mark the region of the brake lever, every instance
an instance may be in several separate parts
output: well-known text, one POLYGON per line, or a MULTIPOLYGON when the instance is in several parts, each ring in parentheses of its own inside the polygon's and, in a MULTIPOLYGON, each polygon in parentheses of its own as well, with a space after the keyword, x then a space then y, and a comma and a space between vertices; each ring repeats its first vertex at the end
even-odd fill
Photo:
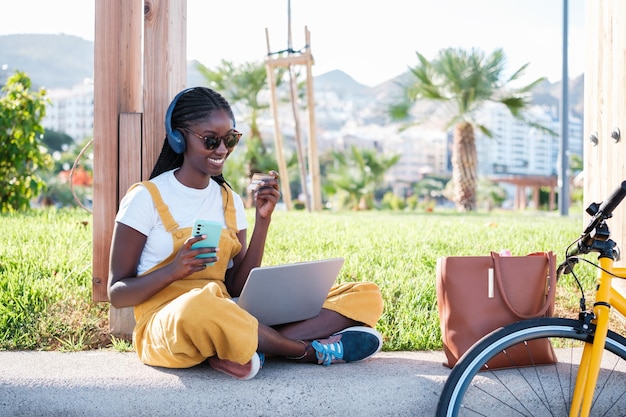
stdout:
POLYGON ((571 274, 573 271, 574 267, 579 261, 580 260, 576 257, 568 257, 565 261, 560 264, 558 269, 562 271, 563 274, 571 274))

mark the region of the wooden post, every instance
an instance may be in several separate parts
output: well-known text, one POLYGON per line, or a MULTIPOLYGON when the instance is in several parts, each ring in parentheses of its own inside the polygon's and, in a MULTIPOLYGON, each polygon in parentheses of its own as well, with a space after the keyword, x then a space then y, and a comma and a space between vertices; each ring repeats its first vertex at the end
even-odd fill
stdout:
MULTIPOLYGON (((280 178, 282 199, 288 211, 292 209, 292 200, 290 188, 288 171, 284 155, 282 131, 281 132, 280 126, 278 108, 278 103, 276 91, 276 81, 274 68, 266 59, 266 71, 270 88, 271 96, 270 107, 272 111, 274 122, 274 142, 276 151, 275 153, 277 160, 280 178)), ((271 52, 269 40, 268 31, 266 28, 266 42, 268 54, 271 52)))
POLYGON ((535 210, 539 210, 540 206, 540 188, 542 188, 538 185, 536 185, 532 187, 532 199, 534 207, 535 210))
MULTIPOLYGON (((309 120, 309 145, 308 149, 309 161, 309 174, 311 177, 312 188, 311 211, 318 211, 322 209, 320 172, 318 150, 317 151, 315 108, 314 90, 312 68, 313 59, 311 55, 309 62, 306 67, 307 71, 307 104, 309 120)), ((308 46, 307 50, 310 55, 310 33, 305 26, 305 39, 308 46)))
POLYGON ((107 301, 108 264, 110 244, 119 195, 118 184, 118 157, 119 149, 118 138, 120 113, 128 113, 141 112, 142 85, 141 80, 141 28, 143 0, 99 0, 95 4, 94 75, 96 81, 94 87, 94 158, 93 250, 93 300, 98 301, 107 301))
MULTIPOLYGON (((585 140, 584 159, 584 209, 593 202, 599 203, 608 197, 626 178, 626 97, 623 92, 626 91, 626 27, 623 23, 626 19, 626 3, 622 0, 598 0, 591 2, 585 2, 586 58, 584 94, 584 136, 585 140), (597 145, 586 139, 595 134, 598 139, 597 145), (619 141, 615 140, 612 135, 618 128, 620 132, 619 141)), ((613 239, 623 248, 626 243, 626 201, 614 210, 610 225, 613 239)), ((613 280, 614 284, 626 296, 626 282, 622 280, 613 280)), ((589 216, 584 215, 581 228, 589 222, 589 216)), ((624 264, 624 258, 619 264, 624 264)))
POLYGON ((144 81, 144 136, 142 178, 148 179, 164 143, 165 137, 164 118, 168 105, 177 93, 186 87, 186 80, 187 64, 186 60, 187 38, 187 28, 186 24, 187 6, 186 0, 146 0, 144 28, 145 41, 144 46, 144 65, 143 69, 144 81))
POLYGON ((301 130, 298 100, 298 91, 297 76, 292 65, 289 65, 287 69, 288 70, 289 80, 290 100, 294 123, 294 140, 296 147, 296 153, 300 175, 300 181, 306 210, 311 211, 310 196, 308 189, 307 170, 307 166, 305 158, 305 147, 303 143, 301 130))
MULTIPOLYGON (((170 100, 186 85, 186 0, 97 0, 95 12, 95 25, 94 148, 93 300, 107 301, 109 255, 114 219, 119 202, 131 184, 148 178, 165 139, 164 116, 170 100)), ((134 325, 133 308, 117 309, 110 307, 110 328, 112 335, 129 336, 134 325)))
MULTIPOLYGON (((315 125, 315 104, 313 90, 313 80, 311 67, 314 62, 311 52, 310 41, 310 34, 305 26, 305 36, 307 44, 305 51, 296 55, 289 55, 286 57, 270 58, 271 52, 269 44, 269 36, 266 28, 266 39, 268 54, 266 61, 266 69, 268 76, 268 82, 272 98, 271 105, 274 117, 275 131, 276 155, 280 170, 286 171, 286 166, 282 149, 282 135, 280 132, 280 123, 278 119, 278 115, 276 93, 276 84, 274 74, 275 68, 280 67, 285 67, 290 68, 295 65, 302 65, 306 66, 307 72, 307 107, 309 119, 309 138, 307 150, 308 158, 308 173, 311 178, 312 184, 311 197, 311 204, 306 208, 317 211, 321 209, 321 190, 319 172, 319 158, 317 152, 316 134, 315 125), (280 167, 284 164, 284 168, 280 167)), ((286 196, 283 191, 283 198, 286 196)), ((304 170, 306 174, 306 168, 304 170)))
POLYGON ((556 194, 554 191, 554 187, 552 186, 550 186, 550 197, 548 209, 551 211, 553 211, 556 207, 556 194))

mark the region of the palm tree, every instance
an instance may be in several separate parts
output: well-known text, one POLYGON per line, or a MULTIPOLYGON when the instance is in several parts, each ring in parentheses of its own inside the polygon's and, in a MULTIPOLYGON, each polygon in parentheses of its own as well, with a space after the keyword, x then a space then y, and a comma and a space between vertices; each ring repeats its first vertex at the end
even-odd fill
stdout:
POLYGON ((334 151, 332 153, 335 167, 329 169, 327 174, 328 182, 325 187, 327 194, 334 194, 341 190, 346 196, 347 201, 345 205, 355 210, 364 210, 373 208, 374 191, 383 184, 385 173, 400 160, 400 155, 385 156, 374 150, 360 149, 352 145, 350 152, 346 154, 334 151))
POLYGON ((506 59, 502 49, 497 49, 487 57, 482 51, 474 48, 469 51, 455 48, 447 48, 439 51, 435 59, 429 61, 417 51, 419 64, 409 69, 415 79, 411 84, 403 87, 404 99, 391 107, 391 116, 395 119, 407 118, 416 101, 427 100, 439 102, 447 105, 449 120, 446 126, 446 131, 454 125, 452 154, 451 158, 452 170, 453 200, 458 211, 472 211, 476 210, 477 156, 475 138, 475 127, 489 137, 493 136, 491 131, 476 119, 477 112, 488 101, 504 104, 514 117, 532 126, 544 131, 553 132, 546 128, 526 119, 523 114, 530 104, 531 90, 545 79, 540 78, 524 86, 517 88, 511 88, 510 83, 520 78, 529 64, 522 65, 509 79, 504 79, 506 59))

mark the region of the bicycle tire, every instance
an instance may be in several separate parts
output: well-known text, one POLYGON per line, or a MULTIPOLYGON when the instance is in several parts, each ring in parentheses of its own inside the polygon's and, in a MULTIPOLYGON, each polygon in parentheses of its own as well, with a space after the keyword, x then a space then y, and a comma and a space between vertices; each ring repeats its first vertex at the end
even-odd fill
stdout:
MULTIPOLYGON (((576 355, 580 354, 582 342, 591 342, 594 336, 580 331, 580 321, 563 318, 540 318, 517 322, 494 331, 483 338, 462 357, 450 373, 440 396, 436 413, 436 417, 453 417, 470 415, 501 416, 523 415, 528 416, 544 415, 553 416, 567 416, 578 365, 576 355), (507 349, 524 341, 549 338, 558 354, 559 360, 556 364, 497 370, 484 370, 484 365, 492 358, 507 349)), ((598 381, 591 416, 626 416, 626 338, 609 330, 604 351, 601 373, 598 381)))

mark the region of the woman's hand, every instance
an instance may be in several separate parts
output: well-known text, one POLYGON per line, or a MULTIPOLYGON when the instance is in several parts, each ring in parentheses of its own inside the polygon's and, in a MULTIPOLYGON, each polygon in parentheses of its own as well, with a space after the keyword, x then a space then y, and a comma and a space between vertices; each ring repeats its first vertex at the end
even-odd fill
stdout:
POLYGON ((153 296, 174 281, 182 279, 195 272, 205 270, 205 263, 217 262, 217 257, 213 256, 206 258, 195 258, 198 254, 207 253, 212 254, 218 252, 217 248, 210 247, 206 248, 191 249, 192 244, 202 239, 203 235, 187 239, 172 261, 166 265, 140 276, 136 276, 137 268, 141 254, 146 242, 147 237, 133 228, 116 222, 114 229, 111 256, 108 291, 111 304, 118 308, 138 305, 153 296))
POLYGON ((215 247, 208 247, 193 249, 190 247, 197 242, 206 239, 206 235, 200 235, 198 236, 188 238, 183 245, 170 265, 172 272, 178 279, 182 279, 191 274, 205 269, 207 264, 216 262, 218 258, 217 255, 219 248, 215 247), (198 258, 196 257, 201 254, 209 254, 213 256, 198 258))
POLYGON ((278 183, 279 174, 275 171, 270 171, 269 174, 273 176, 273 179, 264 179, 259 183, 257 188, 254 192, 254 202, 257 212, 257 217, 268 219, 272 214, 281 195, 279 189, 279 181, 278 183))

